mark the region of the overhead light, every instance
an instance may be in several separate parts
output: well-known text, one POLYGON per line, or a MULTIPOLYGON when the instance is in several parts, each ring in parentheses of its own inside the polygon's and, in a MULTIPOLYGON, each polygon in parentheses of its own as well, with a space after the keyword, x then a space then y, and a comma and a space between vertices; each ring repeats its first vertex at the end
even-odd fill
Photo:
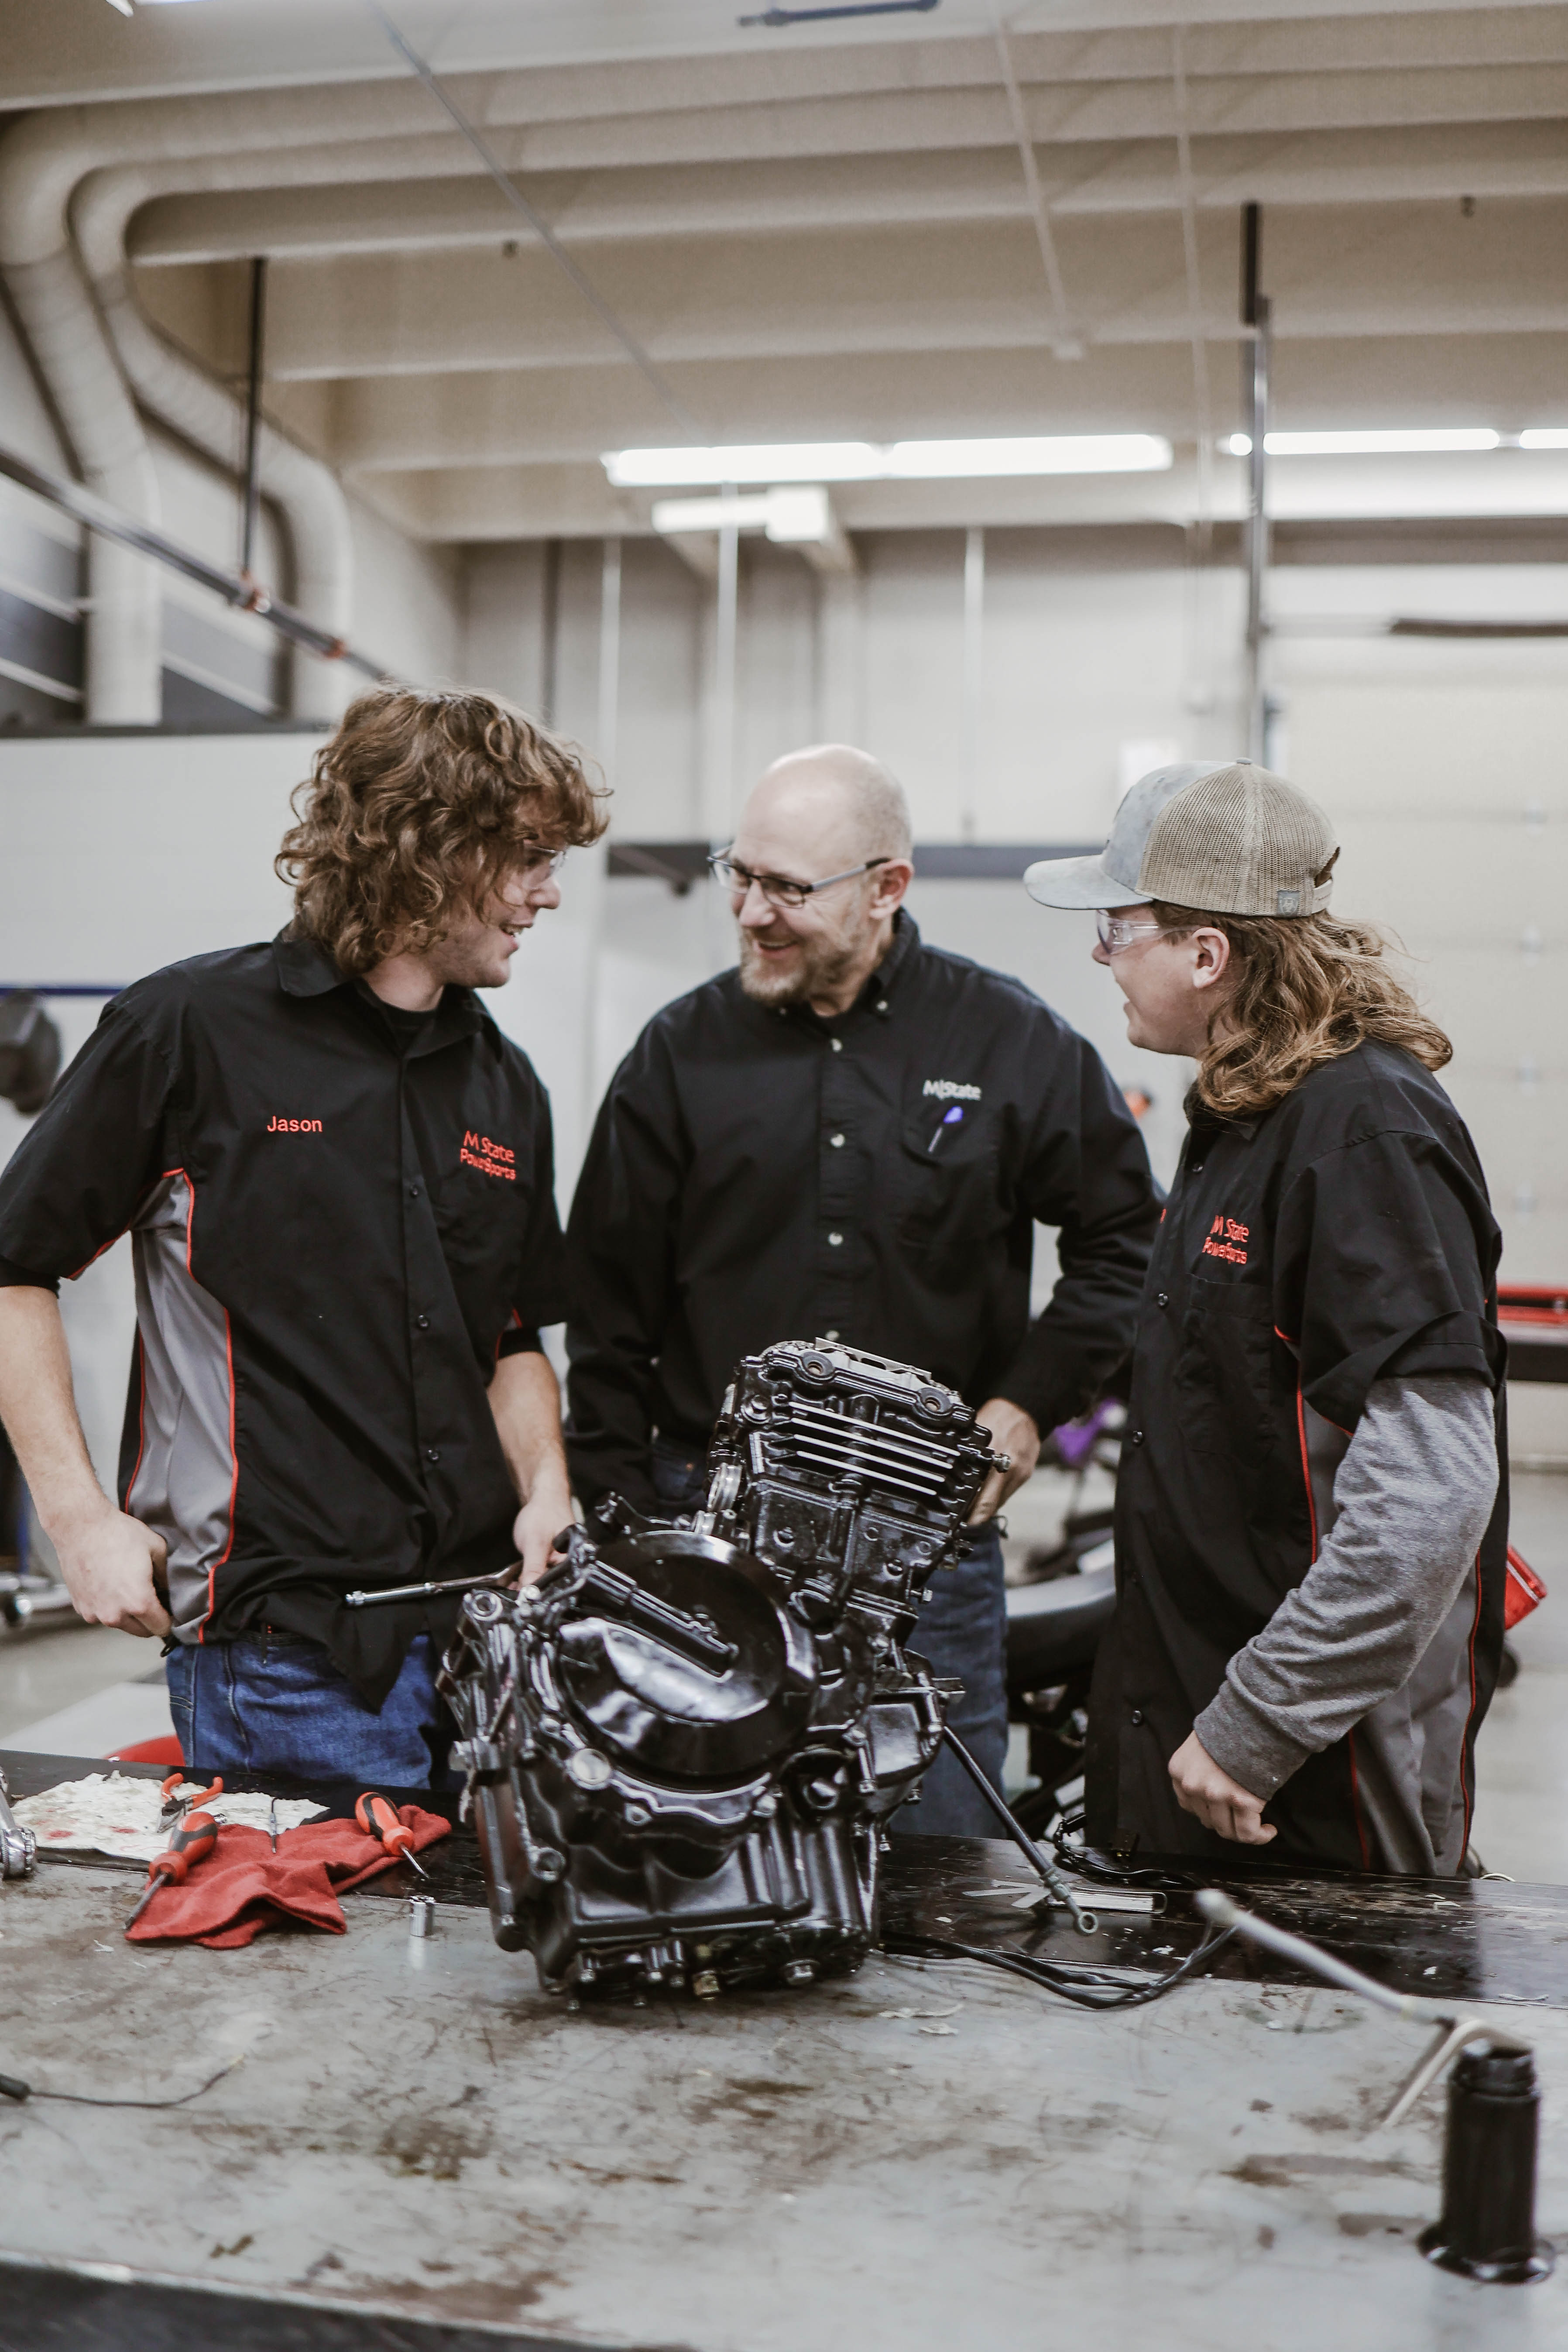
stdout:
POLYGON ((109 0, 109 4, 123 16, 130 18, 132 14, 132 0, 109 0))
POLYGON ((1568 449, 1568 427, 1533 428, 1521 432, 1519 436, 1520 446, 1528 449, 1568 449))
POLYGON ((774 486, 763 494, 655 500, 650 513, 655 530, 678 542, 687 559, 710 575, 712 569, 710 550, 700 554, 691 541, 730 528, 738 531, 763 531, 772 542, 798 548, 810 562, 824 572, 847 574, 856 569, 855 553, 835 513, 827 488, 819 484, 774 486))
MULTIPOLYGON (((1268 456, 1297 457, 1441 453, 1492 450, 1500 446, 1501 435, 1491 428, 1411 428, 1405 429, 1308 432, 1271 431, 1266 435, 1265 448, 1268 456)), ((1252 446, 1249 435, 1238 433, 1229 436, 1226 445, 1232 456, 1249 456, 1252 446)))
POLYGON ((1169 469, 1173 459, 1170 442, 1158 435, 1124 434, 895 442, 889 446, 858 442, 631 449, 604 454, 603 461, 611 484, 618 488, 862 480, 958 478, 1169 469))

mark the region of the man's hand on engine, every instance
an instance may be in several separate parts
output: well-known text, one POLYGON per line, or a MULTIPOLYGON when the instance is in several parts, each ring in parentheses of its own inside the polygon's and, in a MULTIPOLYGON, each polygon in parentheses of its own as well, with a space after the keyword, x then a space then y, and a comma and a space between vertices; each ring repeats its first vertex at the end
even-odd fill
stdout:
POLYGON ((553 1539, 574 1521, 574 1514, 571 1493, 566 1484, 542 1480, 515 1517, 513 1538, 522 1567, 520 1581, 525 1586, 538 1582, 552 1563, 553 1539))
POLYGON ((1171 1759, 1168 1769, 1180 1807, 1223 1838, 1247 1845, 1265 1845, 1277 1836, 1277 1829, 1261 1822, 1263 1801, 1232 1779, 1208 1754, 1194 1731, 1171 1759))
POLYGON ((970 1515, 969 1525, 978 1525, 993 1517, 1008 1497, 1027 1481, 1037 1465, 1042 1438, 1037 1423, 1027 1412, 1004 1398, 994 1398, 979 1408, 976 1417, 978 1423, 991 1432, 993 1451, 1011 1456, 1010 1466, 1005 1473, 993 1473, 984 1484, 970 1515))

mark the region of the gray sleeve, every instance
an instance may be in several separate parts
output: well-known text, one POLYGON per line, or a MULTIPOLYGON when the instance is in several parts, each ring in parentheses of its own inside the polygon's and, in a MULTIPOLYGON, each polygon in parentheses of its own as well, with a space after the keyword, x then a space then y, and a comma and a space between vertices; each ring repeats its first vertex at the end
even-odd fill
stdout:
POLYGON ((1253 1794, 1267 1799, 1311 1755, 1328 1747, 1407 1682, 1456 1598, 1489 1520, 1500 1480, 1491 1392, 1480 1379, 1467 1373, 1437 1373, 1375 1382, 1335 1480, 1336 1521, 1302 1583, 1288 1596, 1262 1631, 1230 1660, 1222 1687, 1194 1726, 1200 1742, 1216 1763, 1253 1794))

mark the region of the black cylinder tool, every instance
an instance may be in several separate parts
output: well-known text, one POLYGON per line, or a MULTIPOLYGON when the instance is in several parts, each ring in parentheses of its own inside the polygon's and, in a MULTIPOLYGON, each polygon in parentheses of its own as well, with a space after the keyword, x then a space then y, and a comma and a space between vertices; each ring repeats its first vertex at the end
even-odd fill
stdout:
POLYGON ((1545 2278, 1554 2267, 1551 2248, 1533 2231, 1540 2095, 1531 2052, 1500 2048, 1481 2042, 1462 2052, 1450 2074, 1440 2219, 1423 2232, 1418 2243, 1429 2260, 1446 2269, 1486 2283, 1523 2284, 1545 2278))

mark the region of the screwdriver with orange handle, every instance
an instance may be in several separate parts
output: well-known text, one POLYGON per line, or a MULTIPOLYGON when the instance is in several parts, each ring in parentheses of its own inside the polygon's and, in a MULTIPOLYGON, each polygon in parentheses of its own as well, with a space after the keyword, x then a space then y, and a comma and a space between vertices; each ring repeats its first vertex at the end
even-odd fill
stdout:
POLYGON ((198 1810, 175 1825, 167 1848, 149 1864, 149 1883, 126 1924, 128 1929, 139 1918, 162 1883, 183 1884, 193 1868, 211 1856, 216 1844, 218 1824, 211 1814, 198 1810))
POLYGON ((354 1819, 364 1832, 376 1840, 397 1859, 407 1861, 423 1877, 430 1875, 414 1854, 412 1832, 402 1823, 387 1799, 368 1791, 357 1799, 354 1819))

